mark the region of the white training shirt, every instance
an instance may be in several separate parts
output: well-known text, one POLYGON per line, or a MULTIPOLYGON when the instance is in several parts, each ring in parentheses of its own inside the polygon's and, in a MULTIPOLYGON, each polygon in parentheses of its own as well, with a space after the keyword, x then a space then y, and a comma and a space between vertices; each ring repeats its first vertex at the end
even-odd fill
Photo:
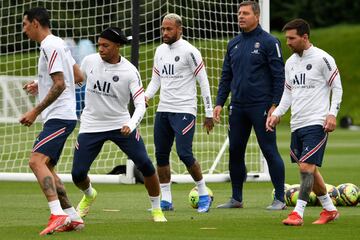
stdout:
POLYGON ((50 75, 51 73, 62 72, 64 76, 64 80, 66 87, 60 96, 51 104, 47 108, 43 110, 41 114, 43 122, 45 122, 50 119, 77 120, 76 111, 76 107, 74 79, 73 66, 75 62, 68 47, 66 45, 64 41, 60 38, 50 34, 41 42, 40 49, 40 55, 38 63, 38 81, 39 101, 41 102, 47 95, 54 83, 50 75))
POLYGON ((295 53, 286 61, 285 68, 285 86, 282 98, 279 105, 272 114, 276 116, 282 116, 288 109, 291 105, 291 127, 292 131, 306 126, 315 125, 323 125, 327 115, 331 114, 336 117, 339 110, 342 96, 342 89, 340 75, 334 59, 326 52, 316 47, 312 46, 308 49, 303 51, 302 57, 295 53), (332 91, 331 104, 330 106, 330 94, 332 91))
POLYGON ((144 115, 145 111, 145 100, 144 91, 139 73, 135 66, 131 64, 128 60, 122 57, 119 63, 111 64, 103 61, 98 53, 86 56, 81 65, 81 69, 85 76, 86 80, 85 107, 81 116, 80 133, 99 132, 108 131, 122 128, 123 125, 127 125, 132 131, 138 126, 144 115), (128 105, 130 98, 130 93, 132 94, 135 110, 131 119, 128 109, 128 105))
POLYGON ((152 98, 160 87, 160 100, 157 111, 162 112, 189 113, 196 116, 197 108, 197 99, 196 78, 199 83, 205 107, 205 113, 206 117, 212 118, 212 103, 208 78, 200 52, 186 40, 181 39, 170 45, 163 43, 156 50, 154 58, 154 64, 151 82, 146 89, 145 96, 149 98, 152 98))

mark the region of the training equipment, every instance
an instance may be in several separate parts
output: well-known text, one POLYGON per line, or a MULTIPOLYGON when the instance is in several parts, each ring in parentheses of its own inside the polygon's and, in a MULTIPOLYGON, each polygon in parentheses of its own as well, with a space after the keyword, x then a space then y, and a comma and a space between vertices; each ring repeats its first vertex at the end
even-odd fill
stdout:
MULTIPOLYGON (((190 204, 191 207, 197 209, 198 207, 199 200, 199 196, 197 187, 193 187, 195 188, 192 188, 188 196, 188 200, 190 204)), ((212 202, 214 198, 212 190, 208 187, 207 188, 208 192, 211 199, 212 202)))
POLYGON ((285 201, 287 206, 295 206, 297 201, 300 187, 300 184, 293 184, 295 185, 290 185, 290 187, 285 193, 285 201))
POLYGON ((340 195, 338 189, 333 185, 329 184, 325 184, 326 188, 327 191, 334 205, 335 206, 339 205, 339 203, 340 195))
POLYGON ((86 196, 85 194, 79 203, 76 209, 77 212, 81 218, 85 217, 88 213, 90 209, 90 207, 93 203, 95 200, 97 196, 97 192, 93 187, 93 195, 91 196, 86 196))
POLYGON ((318 200, 316 194, 313 192, 312 191, 309 195, 309 198, 307 206, 316 206, 318 202, 318 200))
MULTIPOLYGON (((285 183, 284 186, 284 197, 285 199, 285 195, 286 191, 292 186, 289 184, 285 183)), ((272 191, 271 199, 275 199, 275 187, 272 191)))
POLYGON ((304 222, 303 221, 303 220, 299 214, 297 212, 293 211, 288 215, 288 217, 287 218, 282 221, 282 222, 284 225, 295 226, 302 226, 304 222))
POLYGON ((333 221, 337 219, 340 215, 338 211, 336 210, 332 211, 328 211, 324 209, 323 209, 321 213, 320 214, 320 218, 312 223, 315 224, 325 224, 331 221, 333 221))
POLYGON ((49 234, 51 234, 58 229, 68 225, 71 223, 70 217, 67 215, 55 215, 51 214, 49 219, 47 227, 42 231, 40 233, 41 236, 49 234))
POLYGON ((358 204, 359 200, 358 196, 359 192, 359 188, 355 185, 351 183, 343 183, 345 184, 340 184, 337 188, 339 192, 340 196, 340 205, 347 206, 355 206, 358 204))
MULTIPOLYGON (((79 43, 85 39, 92 42, 87 49, 94 48, 98 36, 107 26, 119 26, 132 39, 131 44, 121 47, 121 54, 136 64, 139 68, 144 87, 149 84, 153 62, 152 56, 160 41, 160 23, 166 13, 175 12, 183 17, 184 37, 201 51, 209 78, 214 103, 216 95, 223 61, 228 40, 236 35, 239 31, 237 20, 238 2, 229 0, 217 1, 196 0, 186 2, 171 0, 165 2, 159 1, 139 1, 141 5, 133 4, 131 0, 113 1, 100 4, 96 1, 64 1, 48 0, 42 5, 50 10, 52 32, 59 37, 66 39, 75 59, 80 63, 83 54, 79 43)), ((18 122, 19 117, 34 106, 36 99, 25 93, 22 88, 25 83, 37 78, 38 44, 31 41, 22 33, 21 22, 23 11, 37 5, 29 1, 18 2, 15 4, 9 0, 3 0, 1 5, 3 11, 7 13, 2 17, 1 52, 2 67, 0 75, 0 95, 2 106, 0 113, 0 141, 0 180, 37 181, 28 166, 29 153, 37 135, 42 129, 40 119, 29 128, 21 126, 18 122)), ((193 147, 194 155, 200 164, 206 181, 229 181, 228 166, 228 110, 225 105, 220 122, 208 136, 202 126, 204 119, 203 102, 198 100, 198 113, 193 147)), ((115 144, 107 142, 92 165, 89 177, 92 182, 115 183, 135 183, 132 161, 128 161, 127 156, 121 152, 115 144), (106 175, 112 168, 120 165, 127 165, 126 174, 116 175, 106 175)), ((257 144, 254 134, 249 139, 245 158, 248 174, 247 181, 270 181, 266 163, 257 144)), ((151 159, 155 162, 153 139, 153 122, 158 100, 157 95, 150 104, 140 127, 140 132, 151 159)), ((63 182, 73 182, 70 175, 73 157, 73 151, 78 131, 78 127, 68 139, 56 169, 63 182)), ((194 182, 184 165, 178 158, 174 147, 171 156, 172 182, 194 182)), ((265 30, 269 30, 269 0, 260 0, 261 14, 261 25, 265 30)), ((78 99, 82 100, 82 95, 78 95, 78 99)))

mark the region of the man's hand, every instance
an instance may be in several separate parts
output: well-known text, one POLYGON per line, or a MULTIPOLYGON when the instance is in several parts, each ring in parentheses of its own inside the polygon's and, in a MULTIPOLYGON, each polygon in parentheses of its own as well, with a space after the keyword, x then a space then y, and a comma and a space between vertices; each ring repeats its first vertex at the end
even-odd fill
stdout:
POLYGON ((131 131, 129 127, 125 125, 123 125, 121 129, 122 130, 120 130, 122 135, 126 136, 130 135, 131 131))
POLYGON ((275 127, 280 121, 280 117, 274 115, 270 115, 270 118, 268 115, 266 122, 266 131, 270 131, 273 132, 275 127))
POLYGON ((222 110, 222 106, 218 105, 214 108, 213 114, 213 118, 216 123, 220 123, 220 119, 222 110))
POLYGON ((36 96, 38 93, 38 85, 37 81, 33 80, 35 81, 32 81, 24 85, 23 88, 25 91, 33 96, 36 96))
POLYGON ((276 108, 275 104, 274 106, 273 104, 268 111, 267 117, 269 118, 272 114, 276 108))
POLYGON ((335 130, 337 122, 336 124, 336 117, 333 115, 329 115, 331 114, 327 115, 325 122, 323 126, 325 132, 331 132, 335 130))
POLYGON ((208 135, 212 130, 214 126, 214 123, 213 118, 205 118, 205 120, 203 125, 205 128, 208 135))
POLYGON ((39 114, 40 113, 37 113, 35 109, 33 109, 29 111, 24 114, 19 120, 20 123, 25 126, 30 127, 36 119, 39 114))

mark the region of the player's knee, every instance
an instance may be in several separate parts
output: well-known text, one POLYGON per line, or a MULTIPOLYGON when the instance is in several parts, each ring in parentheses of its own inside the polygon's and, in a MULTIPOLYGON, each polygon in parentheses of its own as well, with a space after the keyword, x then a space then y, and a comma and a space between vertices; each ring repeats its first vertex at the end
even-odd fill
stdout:
POLYGON ((187 168, 191 168, 195 163, 196 160, 194 159, 193 155, 179 155, 180 160, 184 163, 187 168))
POLYGON ((71 173, 72 175, 72 179, 74 183, 78 183, 84 181, 87 177, 87 171, 84 169, 77 169, 73 168, 71 173))
POLYGON ((169 159, 170 155, 166 153, 162 153, 158 152, 154 155, 156 155, 156 159, 158 167, 159 166, 165 166, 169 165, 169 159))
POLYGON ((151 161, 150 160, 149 158, 147 161, 143 161, 143 162, 137 164, 136 166, 141 173, 142 173, 144 177, 149 177, 153 175, 154 173, 155 175, 155 169, 151 161))

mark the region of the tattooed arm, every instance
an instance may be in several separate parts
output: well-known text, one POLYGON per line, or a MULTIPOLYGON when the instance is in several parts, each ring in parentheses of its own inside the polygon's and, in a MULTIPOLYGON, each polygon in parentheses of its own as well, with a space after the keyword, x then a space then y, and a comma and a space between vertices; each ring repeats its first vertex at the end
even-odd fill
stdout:
POLYGON ((53 81, 53 85, 50 89, 48 93, 42 101, 31 110, 25 113, 20 119, 20 123, 26 126, 31 126, 36 119, 39 114, 58 98, 65 89, 66 88, 64 80, 64 76, 62 72, 56 72, 50 75, 53 81))

